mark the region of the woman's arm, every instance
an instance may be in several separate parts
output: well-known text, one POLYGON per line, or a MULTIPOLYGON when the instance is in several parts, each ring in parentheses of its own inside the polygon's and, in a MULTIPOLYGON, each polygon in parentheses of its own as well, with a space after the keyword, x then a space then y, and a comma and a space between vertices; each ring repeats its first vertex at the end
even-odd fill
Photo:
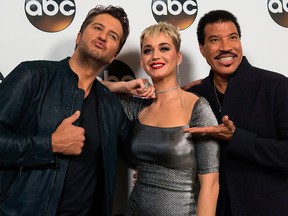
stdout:
POLYGON ((202 174, 198 174, 200 185, 200 190, 197 205, 197 216, 215 216, 216 212, 216 208, 219 191, 219 174, 217 171, 216 173, 202 174))

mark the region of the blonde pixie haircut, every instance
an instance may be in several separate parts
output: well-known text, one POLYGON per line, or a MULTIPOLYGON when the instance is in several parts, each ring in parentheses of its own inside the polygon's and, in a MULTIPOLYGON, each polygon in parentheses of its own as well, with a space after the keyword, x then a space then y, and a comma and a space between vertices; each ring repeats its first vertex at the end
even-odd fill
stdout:
POLYGON ((180 50, 181 41, 181 37, 179 32, 177 28, 171 24, 166 22, 159 22, 159 23, 152 25, 146 28, 142 33, 140 37, 140 43, 141 49, 142 51, 142 46, 143 40, 145 37, 150 36, 154 37, 160 35, 158 34, 163 33, 167 36, 172 38, 172 40, 177 52, 181 51, 180 50))

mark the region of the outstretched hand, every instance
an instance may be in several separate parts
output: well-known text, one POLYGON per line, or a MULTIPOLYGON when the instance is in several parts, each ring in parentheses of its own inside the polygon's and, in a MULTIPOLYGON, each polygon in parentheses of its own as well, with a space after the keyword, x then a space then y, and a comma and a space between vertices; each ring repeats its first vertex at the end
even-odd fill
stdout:
POLYGON ((182 130, 185 132, 187 132, 198 135, 199 136, 203 136, 207 135, 215 137, 221 139, 221 140, 230 141, 232 138, 236 128, 233 122, 233 120, 232 122, 226 114, 222 119, 222 124, 221 124, 217 126, 199 127, 186 128, 182 130))

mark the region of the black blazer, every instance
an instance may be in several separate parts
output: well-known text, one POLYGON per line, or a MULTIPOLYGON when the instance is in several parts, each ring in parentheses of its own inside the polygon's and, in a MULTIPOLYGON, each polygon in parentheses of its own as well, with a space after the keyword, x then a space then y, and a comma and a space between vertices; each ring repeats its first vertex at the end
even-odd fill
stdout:
POLYGON ((223 115, 228 115, 230 119, 234 122, 236 129, 232 139, 229 143, 221 142, 221 148, 220 181, 220 191, 217 211, 219 215, 223 215, 223 209, 228 198, 230 201, 233 215, 240 216, 279 216, 288 215, 288 79, 283 75, 254 67, 252 67, 244 56, 242 63, 234 74, 230 77, 223 101, 221 114, 218 106, 213 87, 213 76, 212 72, 204 79, 200 85, 190 88, 189 91, 205 97, 209 102, 220 124, 223 115))

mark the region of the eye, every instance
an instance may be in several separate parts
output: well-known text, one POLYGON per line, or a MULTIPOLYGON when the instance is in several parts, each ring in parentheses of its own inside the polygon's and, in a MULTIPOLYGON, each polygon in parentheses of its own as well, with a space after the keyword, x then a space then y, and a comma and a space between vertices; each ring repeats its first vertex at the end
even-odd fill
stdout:
POLYGON ((164 47, 166 46, 160 48, 161 53, 162 52, 166 52, 170 50, 170 47, 164 47))
POLYGON ((230 39, 234 40, 238 40, 238 36, 237 35, 233 35, 229 37, 231 38, 230 39))
POLYGON ((145 48, 145 50, 144 48, 142 52, 144 52, 142 53, 146 55, 152 53, 152 49, 148 48, 145 48))
POLYGON ((104 29, 100 26, 94 26, 94 29, 97 31, 102 31, 104 29))
POLYGON ((211 43, 215 44, 219 42, 219 39, 217 38, 211 38, 210 41, 211 43))
POLYGON ((109 36, 113 41, 118 41, 118 36, 116 34, 112 33, 110 33, 109 36))

